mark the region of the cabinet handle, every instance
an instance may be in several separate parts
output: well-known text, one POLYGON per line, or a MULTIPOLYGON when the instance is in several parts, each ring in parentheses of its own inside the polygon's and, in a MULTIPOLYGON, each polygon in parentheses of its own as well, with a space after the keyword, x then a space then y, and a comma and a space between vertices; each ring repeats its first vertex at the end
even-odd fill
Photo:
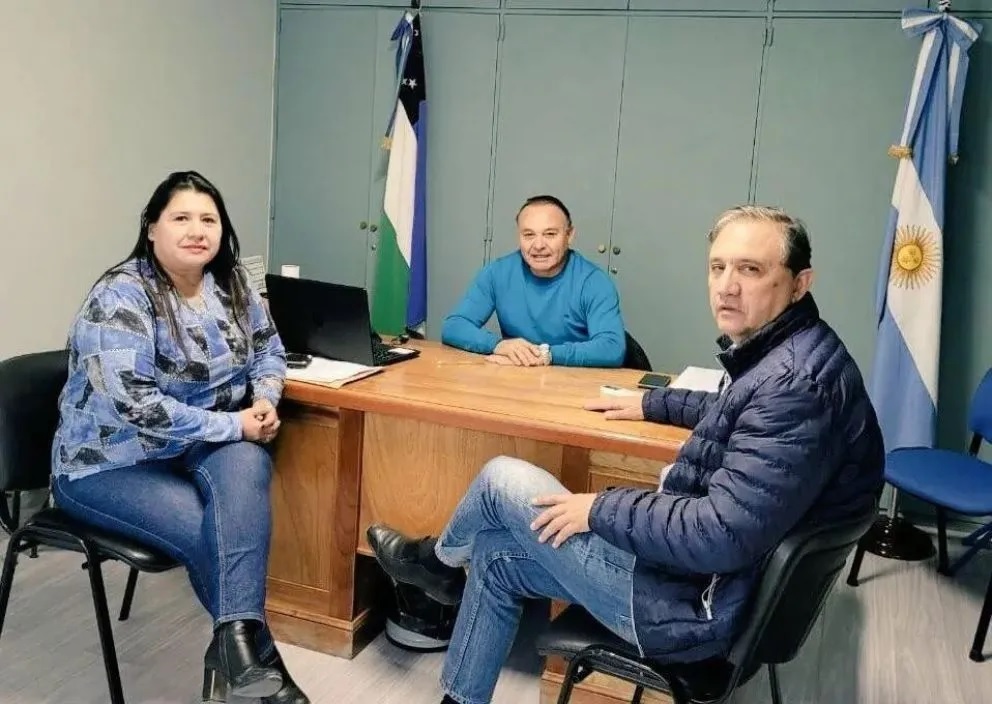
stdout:
POLYGON ((619 255, 621 252, 621 248, 618 246, 614 246, 612 251, 614 255, 619 255))
POLYGON ((610 269, 610 273, 615 275, 618 273, 618 269, 615 267, 611 267, 610 269))
POLYGON ((371 243, 370 245, 370 249, 374 252, 377 248, 377 244, 375 243, 371 243))
POLYGON ((605 253, 607 248, 605 244, 600 244, 597 248, 598 252, 601 253, 605 253))
POLYGON ((359 229, 364 230, 368 228, 368 223, 364 220, 359 223, 359 229))
POLYGON ((371 224, 369 227, 369 231, 375 233, 373 232, 377 232, 378 228, 376 224, 371 224))

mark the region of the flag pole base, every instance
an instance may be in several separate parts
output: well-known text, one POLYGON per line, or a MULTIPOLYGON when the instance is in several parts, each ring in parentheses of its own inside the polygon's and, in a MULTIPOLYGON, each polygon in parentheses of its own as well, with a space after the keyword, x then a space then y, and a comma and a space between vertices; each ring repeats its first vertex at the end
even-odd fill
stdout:
POLYGON ((862 544, 867 552, 887 558, 908 561, 920 561, 931 557, 936 553, 931 539, 928 534, 902 518, 893 518, 889 516, 880 516, 874 523, 862 539, 862 544))

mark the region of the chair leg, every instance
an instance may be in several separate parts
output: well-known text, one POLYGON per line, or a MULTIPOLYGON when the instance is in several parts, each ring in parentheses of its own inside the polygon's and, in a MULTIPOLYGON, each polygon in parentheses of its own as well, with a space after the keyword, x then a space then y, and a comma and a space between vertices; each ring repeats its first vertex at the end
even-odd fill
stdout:
POLYGON ((975 635, 975 638, 969 655, 970 659, 976 662, 982 662, 984 659, 982 652, 992 617, 992 576, 990 579, 975 635))
POLYGON ((969 547, 988 540, 992 539, 992 523, 988 523, 980 527, 964 538, 962 540, 962 545, 969 547))
POLYGON ((961 541, 968 549, 956 559, 949 568, 949 574, 954 575, 977 554, 981 550, 989 548, 992 543, 992 524, 987 524, 971 534, 966 538, 961 541))
POLYGON ((2 574, 0 574, 0 636, 2 632, 8 605, 20 544, 22 541, 20 531, 15 531, 15 533, 11 536, 3 565, 2 574))
POLYGON ((129 572, 126 584, 125 592, 120 610, 119 617, 119 621, 126 621, 129 617, 134 595, 137 580, 139 574, 138 570, 132 567, 129 572))
POLYGON ((644 691, 644 687, 639 685, 635 687, 635 691, 630 703, 631 704, 641 704, 642 699, 644 691))
POLYGON ((947 545, 946 528, 947 518, 945 509, 938 506, 936 510, 938 537, 938 565, 937 572, 943 575, 950 576, 948 560, 947 545))
POLYGON ((7 533, 11 535, 19 528, 20 512, 20 491, 11 491, 10 505, 8 511, 7 496, 7 492, 0 491, 0 525, 7 533))
POLYGON ((89 574, 98 630, 108 682, 111 704, 125 704, 107 602, 101 566, 101 560, 91 552, 88 546, 84 545, 87 555, 87 568, 89 574))
POLYGON ((859 541, 857 546, 849 575, 847 579, 847 584, 853 587, 857 587, 859 585, 858 576, 864 556, 866 551, 863 542, 859 541))
POLYGON ((558 699, 556 704, 567 704, 570 700, 574 686, 578 682, 585 678, 582 672, 582 658, 576 657, 570 660, 566 669, 563 680, 558 699))
POLYGON ((783 701, 778 677, 777 666, 771 663, 767 663, 772 699, 772 704, 783 704, 783 701))

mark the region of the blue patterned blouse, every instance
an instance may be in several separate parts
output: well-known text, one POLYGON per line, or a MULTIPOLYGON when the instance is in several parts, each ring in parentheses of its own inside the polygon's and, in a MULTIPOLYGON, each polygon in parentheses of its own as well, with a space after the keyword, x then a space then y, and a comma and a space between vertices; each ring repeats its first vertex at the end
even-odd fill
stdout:
POLYGON ((166 319, 156 316, 142 278, 155 290, 152 272, 147 264, 133 259, 93 287, 69 330, 69 377, 60 397, 60 420, 53 445, 53 476, 68 474, 73 479, 146 461, 176 457, 197 441, 222 442, 241 440, 242 427, 238 412, 252 399, 266 398, 276 405, 281 397, 286 370, 285 350, 260 297, 251 289, 248 310, 250 340, 236 323, 230 296, 219 287, 210 273, 205 272, 202 290, 203 309, 198 310, 176 297, 172 300, 182 341, 177 340, 166 319))

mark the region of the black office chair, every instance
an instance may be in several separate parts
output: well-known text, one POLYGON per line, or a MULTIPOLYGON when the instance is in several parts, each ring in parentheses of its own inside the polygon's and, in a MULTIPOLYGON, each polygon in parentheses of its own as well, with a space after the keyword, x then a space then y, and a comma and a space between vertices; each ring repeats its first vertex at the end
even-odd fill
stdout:
POLYGON ((650 361, 641 345, 637 342, 629 332, 625 331, 626 350, 623 365, 624 368, 644 371, 649 372, 653 371, 650 361))
MULTIPOLYGON (((0 492, 29 490, 48 487, 50 479, 52 441, 58 420, 57 398, 67 378, 67 351, 60 350, 19 356, 0 362, 0 492)), ((0 636, 2 631, 19 553, 40 545, 82 553, 89 576, 100 640, 112 704, 125 704, 105 593, 101 564, 104 560, 117 560, 129 565, 133 576, 140 572, 163 572, 179 565, 170 558, 129 539, 81 524, 56 508, 46 508, 26 520, 23 525, 14 529, 9 541, 0 581, 0 636)), ((129 576, 120 620, 127 618, 134 592, 134 578, 129 576)))
POLYGON ((559 704, 569 702, 574 686, 595 671, 615 676, 636 686, 631 704, 639 704, 645 689, 667 693, 675 704, 723 704, 765 664, 768 668, 773 704, 783 704, 776 666, 792 660, 802 647, 851 551, 876 517, 875 510, 859 519, 831 526, 812 527, 797 531, 785 539, 769 557, 753 602, 751 615, 743 632, 736 640, 727 659, 713 659, 697 663, 664 665, 639 657, 637 648, 614 635, 578 606, 570 605, 538 640, 538 651, 545 656, 561 656, 569 662, 558 700, 559 704))

